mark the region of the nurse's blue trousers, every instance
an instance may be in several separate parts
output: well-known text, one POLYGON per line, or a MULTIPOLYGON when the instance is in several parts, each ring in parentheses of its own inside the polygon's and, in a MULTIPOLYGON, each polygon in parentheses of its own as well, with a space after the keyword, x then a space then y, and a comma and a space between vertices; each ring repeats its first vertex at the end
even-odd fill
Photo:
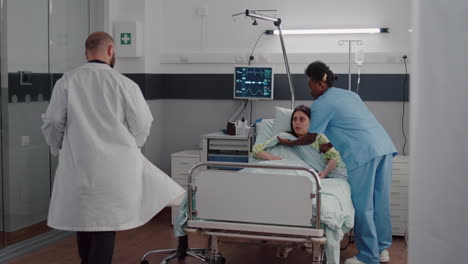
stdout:
POLYGON ((389 154, 375 158, 364 164, 348 172, 348 178, 350 185, 353 204, 355 208, 355 227, 354 225, 356 245, 359 251, 357 258, 362 262, 369 264, 379 264, 379 253, 390 246, 392 242, 392 231, 390 211, 390 193, 392 178, 392 163, 393 155, 389 154))

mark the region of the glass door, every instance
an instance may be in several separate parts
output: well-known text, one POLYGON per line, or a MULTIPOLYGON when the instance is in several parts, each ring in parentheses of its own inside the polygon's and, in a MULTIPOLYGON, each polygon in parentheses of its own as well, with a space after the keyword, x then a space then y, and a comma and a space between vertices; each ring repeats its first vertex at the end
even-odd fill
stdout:
POLYGON ((50 230, 47 226, 48 209, 57 160, 51 158, 48 147, 43 137, 41 129, 42 122, 41 115, 47 108, 54 83, 65 72, 85 62, 84 55, 84 43, 89 31, 89 1, 63 0, 0 0, 1 6, 1 96, 1 123, 0 162, 1 166, 0 183, 0 248, 34 237, 50 230))
POLYGON ((4 117, 3 115, 5 106, 7 102, 6 98, 8 98, 8 74, 6 64, 7 60, 6 55, 6 11, 3 0, 0 0, 0 248, 5 247, 6 240, 5 239, 5 232, 4 219, 3 215, 4 209, 3 182, 4 182, 3 159, 4 155, 3 140, 3 131, 4 126, 3 121, 4 117))
POLYGON ((4 231, 6 244, 10 245, 33 237, 49 230, 46 224, 50 194, 50 175, 48 147, 43 138, 41 130, 41 115, 47 107, 47 98, 50 93, 49 58, 49 5, 48 0, 3 0, 6 4, 7 15, 6 20, 7 27, 6 36, 8 58, 6 63, 8 74, 8 96, 3 109, 3 137, 3 145, 4 149, 3 162, 4 231))

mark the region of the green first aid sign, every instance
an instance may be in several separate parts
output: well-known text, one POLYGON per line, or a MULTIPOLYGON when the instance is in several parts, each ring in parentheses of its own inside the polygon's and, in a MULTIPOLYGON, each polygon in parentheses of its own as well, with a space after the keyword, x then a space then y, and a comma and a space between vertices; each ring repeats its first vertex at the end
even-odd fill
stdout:
POLYGON ((131 33, 120 33, 120 44, 123 45, 131 45, 132 39, 131 33))

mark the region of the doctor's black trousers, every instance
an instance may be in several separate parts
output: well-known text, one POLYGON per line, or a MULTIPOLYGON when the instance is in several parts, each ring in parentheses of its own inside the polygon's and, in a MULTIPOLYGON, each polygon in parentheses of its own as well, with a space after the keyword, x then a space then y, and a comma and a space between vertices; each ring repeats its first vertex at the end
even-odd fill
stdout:
POLYGON ((79 255, 81 259, 81 264, 111 264, 114 249, 116 232, 112 231, 106 231, 104 232, 77 232, 77 239, 78 249, 79 255))

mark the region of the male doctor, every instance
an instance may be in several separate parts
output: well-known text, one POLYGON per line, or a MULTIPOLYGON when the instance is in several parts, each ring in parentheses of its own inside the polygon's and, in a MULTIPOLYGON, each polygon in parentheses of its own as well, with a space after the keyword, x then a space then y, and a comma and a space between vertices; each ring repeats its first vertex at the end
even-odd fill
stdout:
POLYGON ((43 132, 53 154, 59 157, 49 210, 48 226, 60 230, 77 231, 78 250, 82 263, 91 264, 107 264, 112 262, 116 231, 134 228, 146 223, 160 210, 175 198, 183 193, 183 189, 179 187, 143 157, 140 150, 149 134, 153 118, 148 106, 137 84, 113 69, 115 62, 115 51, 113 39, 106 32, 95 32, 86 39, 86 53, 87 63, 65 74, 55 85, 49 106, 43 117, 43 132))

